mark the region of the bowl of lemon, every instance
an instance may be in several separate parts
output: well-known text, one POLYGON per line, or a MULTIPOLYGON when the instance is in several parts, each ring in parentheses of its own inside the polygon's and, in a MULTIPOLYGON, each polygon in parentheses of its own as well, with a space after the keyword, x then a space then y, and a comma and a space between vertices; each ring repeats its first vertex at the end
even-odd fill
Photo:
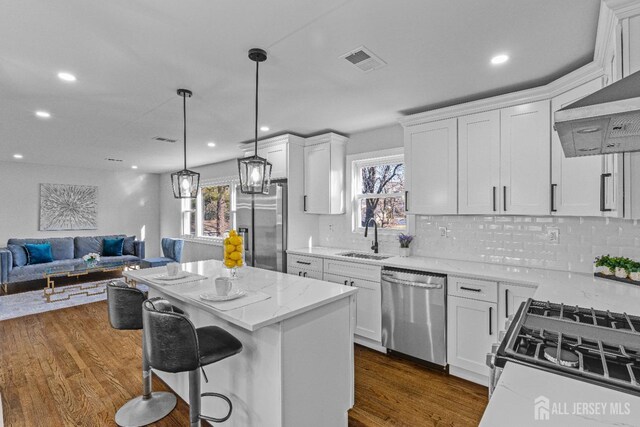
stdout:
POLYGON ((244 241, 243 237, 239 235, 235 229, 231 229, 228 233, 223 242, 224 244, 224 255, 223 262, 224 266, 232 270, 232 277, 234 274, 236 269, 244 266, 244 241))

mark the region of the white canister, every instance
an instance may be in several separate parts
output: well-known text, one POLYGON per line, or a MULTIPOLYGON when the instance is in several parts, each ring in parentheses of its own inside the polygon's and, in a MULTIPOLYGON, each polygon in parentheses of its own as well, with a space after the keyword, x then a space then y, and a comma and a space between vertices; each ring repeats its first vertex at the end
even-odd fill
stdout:
POLYGON ((408 247, 400 247, 399 250, 399 256, 402 257, 409 257, 411 249, 408 247))

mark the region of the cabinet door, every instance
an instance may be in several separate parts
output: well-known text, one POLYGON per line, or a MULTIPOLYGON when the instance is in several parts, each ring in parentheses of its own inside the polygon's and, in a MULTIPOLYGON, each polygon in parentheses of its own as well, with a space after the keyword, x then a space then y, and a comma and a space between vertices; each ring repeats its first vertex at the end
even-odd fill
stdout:
POLYGON ((499 331, 505 330, 505 323, 509 316, 515 315, 520 305, 528 299, 532 297, 535 292, 536 288, 532 287, 516 285, 504 283, 499 283, 498 306, 498 327, 499 331))
POLYGON ((450 119, 441 121, 414 126, 405 129, 405 183, 407 212, 411 214, 457 214, 457 119, 450 119))
POLYGON ((459 176, 458 207, 460 214, 489 214, 497 212, 499 207, 500 139, 500 111, 491 111, 472 115, 460 117, 458 121, 458 172, 459 176))
POLYGON ((278 145, 260 149, 258 151, 258 155, 264 158, 272 164, 272 171, 271 175, 272 179, 276 179, 287 178, 287 144, 283 143, 278 145))
MULTIPOLYGON (((552 130, 552 193, 551 210, 552 214, 565 216, 569 215, 580 216, 601 216, 600 196, 601 174, 603 172, 603 161, 602 156, 589 156, 570 158, 565 157, 557 132, 552 130)), ((552 99, 552 113, 602 88, 602 79, 599 78, 590 82, 575 88, 552 99)))
POLYGON ((504 214, 541 215, 548 215, 550 211, 550 105, 549 101, 541 101, 517 106, 501 110, 501 194, 503 198, 501 207, 504 214))
POLYGON ((449 364, 485 376, 489 376, 489 368, 485 365, 486 354, 490 352, 492 343, 497 342, 497 305, 493 303, 450 296, 448 300, 448 316, 447 356, 449 364))
POLYGON ((324 276, 324 280, 345 285, 358 287, 358 291, 356 295, 356 323, 355 334, 378 342, 381 342, 381 287, 380 282, 375 282, 327 273, 324 276))
POLYGON ((330 175, 331 171, 331 147, 329 143, 320 144, 304 147, 304 182, 305 212, 319 214, 329 214, 331 211, 331 194, 330 189, 331 179, 330 175))

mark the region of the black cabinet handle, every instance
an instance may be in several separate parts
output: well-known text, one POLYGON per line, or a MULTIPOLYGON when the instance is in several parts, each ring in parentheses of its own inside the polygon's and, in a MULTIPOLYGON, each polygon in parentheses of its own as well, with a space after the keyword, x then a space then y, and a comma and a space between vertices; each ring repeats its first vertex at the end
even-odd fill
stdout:
POLYGON ((351 281, 350 283, 350 287, 351 285, 353 288, 354 284, 354 281, 351 281))
POLYGON ((476 288, 472 288, 461 286, 460 289, 467 291, 477 292, 481 292, 481 289, 476 288))
POLYGON ((550 204, 551 208, 551 212, 557 212, 557 210, 555 206, 555 196, 557 185, 558 184, 551 184, 551 202, 550 204))
POLYGON ((303 200, 303 211, 306 212, 307 210, 307 195, 304 195, 303 200))
POLYGON ((509 314, 507 313, 509 312, 508 305, 508 294, 509 290, 507 289, 505 289, 505 318, 508 318, 509 314))
POLYGON ((311 265, 311 262, 298 261, 297 259, 296 263, 306 265, 311 265))
POLYGON ((303 271, 299 271, 299 274, 297 275, 301 276, 302 272, 303 271))
POLYGON ((605 201, 606 191, 605 184, 606 178, 610 177, 613 175, 610 173, 602 173, 600 179, 600 211, 603 212, 607 212, 612 211, 612 209, 608 209, 607 210, 605 201))
POLYGON ((410 192, 406 191, 405 192, 405 212, 408 212, 409 210, 408 193, 410 192))
POLYGON ((492 315, 493 309, 490 305, 489 310, 489 335, 491 335, 493 334, 492 327, 492 315))
POLYGON ((344 286, 348 286, 348 280, 345 280, 344 282, 344 286))
POLYGON ((503 211, 506 212, 507 210, 507 186, 503 186, 503 211))
POLYGON ((306 277, 307 276, 307 272, 304 272, 303 275, 303 277, 306 277))
POLYGON ((493 207, 493 211, 495 212, 497 211, 496 200, 496 191, 497 189, 494 185, 493 187, 492 194, 493 200, 493 204, 492 202, 493 207))

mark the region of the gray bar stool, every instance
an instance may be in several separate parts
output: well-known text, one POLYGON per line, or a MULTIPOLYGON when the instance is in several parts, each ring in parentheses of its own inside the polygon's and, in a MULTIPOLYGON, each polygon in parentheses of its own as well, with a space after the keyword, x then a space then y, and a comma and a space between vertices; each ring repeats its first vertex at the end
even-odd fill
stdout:
POLYGON ((143 303, 143 334, 150 365, 155 369, 173 373, 189 371, 189 377, 190 427, 199 427, 201 419, 213 422, 224 422, 230 418, 232 411, 232 404, 228 397, 218 393, 201 393, 200 374, 201 368, 206 382, 208 380, 202 368, 207 365, 214 363, 241 352, 243 347, 241 342, 223 329, 216 326, 208 326, 196 328, 185 315, 177 312, 167 300, 160 298, 152 298, 143 303), (229 406, 229 412, 222 418, 214 418, 200 414, 201 404, 201 397, 211 396, 223 399, 229 406))
MULTIPOLYGON (((143 395, 130 400, 118 410, 115 416, 115 422, 120 426, 130 427, 147 425, 162 419, 173 410, 177 402, 176 396, 172 393, 166 392, 152 392, 152 373, 146 356, 145 345, 143 337, 142 350, 142 361, 143 395)), ((146 294, 139 289, 129 287, 122 281, 111 281, 107 286, 108 311, 110 324, 114 329, 123 330, 143 330, 142 311, 142 305, 146 298, 146 294)))

